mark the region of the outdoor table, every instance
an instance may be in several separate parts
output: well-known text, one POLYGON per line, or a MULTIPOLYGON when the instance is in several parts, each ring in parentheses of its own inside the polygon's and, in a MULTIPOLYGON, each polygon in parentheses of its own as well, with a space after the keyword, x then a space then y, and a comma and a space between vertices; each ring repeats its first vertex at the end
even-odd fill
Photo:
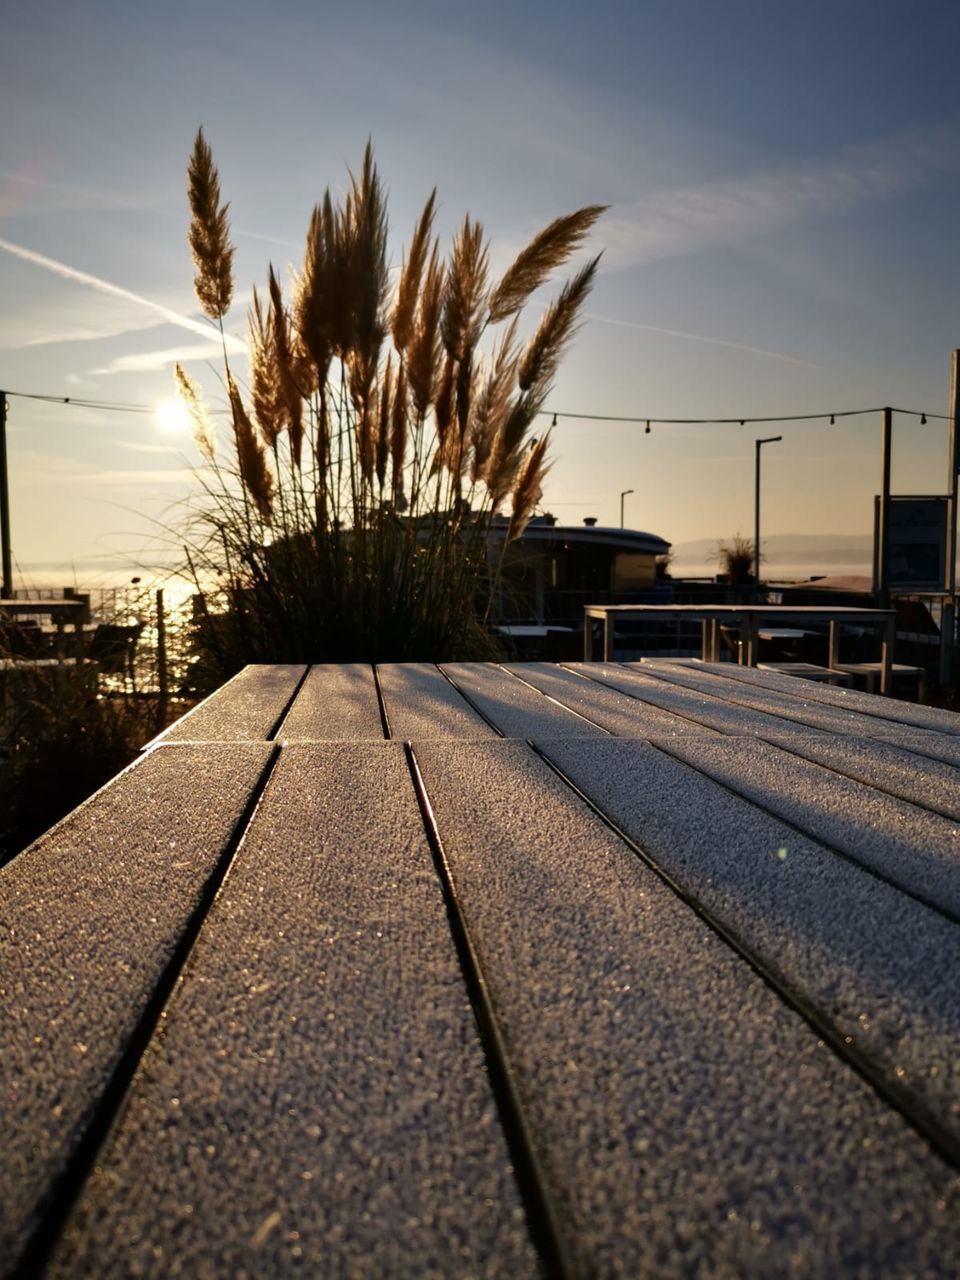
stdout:
POLYGON ((825 623, 829 625, 828 666, 832 668, 839 659, 840 628, 844 625, 872 627, 880 631, 880 692, 886 694, 890 693, 896 615, 894 610, 807 606, 737 605, 586 605, 584 609, 584 658, 589 661, 593 656, 592 619, 602 621, 603 639, 603 659, 610 662, 614 656, 614 626, 617 621, 699 621, 702 625, 702 657, 704 661, 720 662, 720 623, 738 626, 740 633, 740 662, 754 668, 758 660, 759 628, 767 622, 778 621, 793 624, 825 623))
POLYGON ((787 639, 801 639, 816 633, 801 629, 786 627, 759 627, 757 633, 758 638, 762 640, 787 639))
POLYGON ((85 599, 55 598, 26 599, 10 598, 0 599, 0 623, 6 622, 15 625, 19 620, 49 618, 56 631, 56 644, 61 657, 65 655, 67 627, 73 627, 74 637, 72 645, 75 657, 83 657, 83 625, 89 622, 89 600, 85 599))
POLYGON ((85 599, 51 597, 32 599, 6 598, 0 599, 0 617, 9 618, 46 616, 51 618, 56 624, 73 623, 83 623, 89 621, 89 601, 85 599))
POLYGON ((956 1276, 960 1262, 960 785, 960 716, 730 664, 638 663, 250 666, 155 740, 130 768, 0 871, 0 1273, 4 1276, 884 1276, 956 1276))

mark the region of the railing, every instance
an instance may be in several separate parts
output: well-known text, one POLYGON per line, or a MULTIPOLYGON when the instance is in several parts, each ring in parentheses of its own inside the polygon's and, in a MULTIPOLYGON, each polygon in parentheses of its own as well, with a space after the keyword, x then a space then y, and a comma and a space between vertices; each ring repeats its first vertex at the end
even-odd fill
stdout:
POLYGON ((188 681, 190 610, 188 596, 183 591, 135 585, 95 589, 82 594, 72 589, 17 589, 9 613, 22 614, 17 603, 38 605, 34 620, 25 625, 23 617, 9 621, 1 648, 9 658, 26 661, 93 659, 98 662, 100 687, 103 692, 133 692, 166 696, 184 689, 188 681), (64 621, 67 616, 62 609, 43 610, 45 602, 66 605, 78 600, 89 606, 82 611, 83 621, 64 621))

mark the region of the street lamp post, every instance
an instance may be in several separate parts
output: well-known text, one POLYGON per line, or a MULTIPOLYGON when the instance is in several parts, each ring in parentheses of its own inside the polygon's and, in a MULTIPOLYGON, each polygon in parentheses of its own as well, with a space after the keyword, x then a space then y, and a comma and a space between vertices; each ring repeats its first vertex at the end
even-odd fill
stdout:
POLYGON ((624 502, 625 496, 634 493, 633 488, 620 492, 620 527, 624 529, 624 502))
POLYGON ((0 389, 0 561, 2 561, 2 585, 0 585, 0 598, 12 598, 12 577, 8 480, 6 440, 6 418, 7 404, 4 390, 0 389))
POLYGON ((761 463, 761 448, 763 444, 781 441, 783 437, 778 436, 755 440, 755 517, 754 560, 754 573, 755 583, 759 586, 760 578, 760 485, 761 463))

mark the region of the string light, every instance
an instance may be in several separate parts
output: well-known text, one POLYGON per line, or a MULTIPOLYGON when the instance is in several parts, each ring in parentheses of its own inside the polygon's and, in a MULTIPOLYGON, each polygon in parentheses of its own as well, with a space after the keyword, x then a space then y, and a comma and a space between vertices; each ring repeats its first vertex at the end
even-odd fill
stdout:
MULTIPOLYGON (((750 417, 671 418, 658 416, 649 419, 644 415, 613 415, 545 410, 539 410, 544 414, 550 414, 555 419, 562 419, 634 424, 648 424, 654 420, 663 425, 737 425, 741 426, 766 423, 828 420, 834 426, 836 418, 862 416, 883 413, 884 406, 860 409, 801 414, 791 414, 750 417)), ((892 407, 891 413, 920 418, 921 423, 926 423, 927 419, 953 421, 952 415, 934 413, 913 409, 892 407)))
POLYGON ((49 403, 63 404, 72 407, 83 408, 106 411, 134 413, 151 413, 155 411, 154 406, 150 406, 128 403, 111 402, 72 397, 64 397, 33 393, 26 393, 11 391, 7 391, 6 396, 49 403))
MULTIPOLYGON (((665 425, 747 425, 768 423, 828 420, 832 426, 839 417, 865 416, 883 412, 884 406, 860 409, 801 414, 790 414, 753 417, 729 417, 673 418, 657 416, 650 418, 645 415, 612 415, 549 410, 543 409, 538 413, 551 417, 553 426, 557 426, 559 419, 645 424, 645 433, 649 433, 652 420, 665 425)), ((93 410, 142 414, 154 414, 156 405, 118 402, 34 393, 6 391, 6 396, 93 410)), ((891 412, 905 416, 917 417, 923 426, 929 420, 953 421, 952 415, 932 413, 928 411, 893 407, 891 412)), ((229 410, 213 410, 214 413, 229 413, 229 410)))
MULTIPOLYGON (((74 397, 57 396, 38 393, 28 393, 13 391, 5 391, 6 396, 29 400, 97 411, 115 412, 135 414, 155 414, 158 406, 134 403, 113 402, 74 397)), ((209 411, 214 414, 230 414, 230 409, 213 409, 209 411)))

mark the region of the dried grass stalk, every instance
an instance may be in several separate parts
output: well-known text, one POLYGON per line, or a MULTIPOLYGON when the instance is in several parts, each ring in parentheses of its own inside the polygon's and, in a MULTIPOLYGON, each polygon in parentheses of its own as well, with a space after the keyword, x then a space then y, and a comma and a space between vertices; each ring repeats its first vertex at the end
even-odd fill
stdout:
POLYGON ((300 467, 303 435, 303 394, 297 382, 295 367, 295 356, 280 284, 271 264, 269 268, 270 316, 272 325, 273 353, 276 366, 278 382, 290 437, 290 449, 295 465, 300 467))
POLYGON ((268 447, 275 448, 278 438, 286 423, 285 403, 277 368, 272 319, 264 314, 259 294, 255 286, 249 316, 249 341, 251 397, 254 414, 262 436, 268 447))
POLYGON ((476 404, 471 422, 470 435, 471 456, 470 477, 474 483, 484 477, 494 442, 502 428, 509 410, 511 390, 516 378, 517 351, 516 346, 516 316, 504 332, 494 354, 491 371, 486 378, 476 404))
POLYGON ((391 324, 393 339, 398 352, 405 352, 413 335, 413 324, 419 291, 430 243, 435 210, 436 192, 435 187, 420 216, 411 243, 409 253, 403 264, 391 324))
POLYGON ((441 334, 446 351, 457 360, 463 360, 468 352, 476 346, 480 333, 486 296, 488 255, 484 242, 482 225, 474 222, 467 216, 453 243, 445 288, 441 321, 441 334))
POLYGON ((557 219, 544 228, 518 256, 492 293, 489 300, 489 318, 491 323, 496 323, 518 312, 524 305, 530 296, 582 243, 588 232, 607 206, 592 205, 557 219))
POLYGON ((264 522, 269 523, 271 519, 274 491, 274 481, 268 465, 263 447, 258 439, 243 403, 233 375, 227 370, 227 378, 241 482, 264 522))
POLYGON ((376 473, 379 486, 382 492, 385 484, 387 460, 390 454, 391 418, 391 405, 393 373, 391 356, 388 356, 384 371, 380 395, 380 406, 376 437, 376 473))
POLYGON ((374 470, 374 460, 376 417, 375 411, 369 404, 365 405, 361 403, 357 408, 354 428, 358 461, 362 480, 368 485, 372 479, 374 470))
POLYGON ((528 392, 515 397, 495 438, 485 476, 494 511, 499 509, 511 488, 518 470, 523 442, 530 427, 542 407, 544 393, 535 394, 528 392))
POLYGON ((600 259, 599 254, 567 283, 556 300, 549 306, 525 351, 518 370, 519 386, 524 392, 536 387, 546 389, 555 375, 563 348, 574 332, 579 309, 590 291, 600 259))
POLYGON ((354 344, 355 322, 353 272, 353 196, 349 191, 342 206, 333 211, 331 224, 324 227, 328 263, 327 272, 329 318, 331 325, 330 332, 334 353, 344 361, 354 344))
POLYGON ((566 285, 557 299, 547 310, 518 364, 517 378, 520 391, 511 404, 494 439, 485 475, 494 509, 498 509, 514 481, 520 462, 520 452, 525 437, 537 414, 541 411, 564 347, 575 330, 577 315, 592 285, 599 261, 598 256, 588 264, 566 285))
POLYGON ((445 361, 442 375, 440 379, 433 408, 440 456, 444 451, 446 439, 453 420, 454 408, 454 397, 456 381, 456 360, 449 354, 445 361))
POLYGON ((332 321, 332 307, 334 300, 333 260, 336 244, 336 221, 328 189, 321 204, 314 207, 308 232, 303 270, 300 276, 294 304, 295 323, 301 342, 314 367, 311 381, 317 386, 322 386, 326 379, 333 352, 332 321))
POLYGON ((179 394, 189 414, 193 428, 194 437, 201 455, 208 464, 214 464, 216 450, 215 433, 198 386, 185 372, 178 362, 175 366, 175 374, 179 394))
POLYGON ((458 364, 457 370, 455 403, 456 409, 455 430, 448 432, 443 462, 455 477, 461 475, 469 441, 469 428, 472 410, 474 405, 481 372, 473 357, 473 352, 468 352, 466 358, 458 364))
POLYGON ((406 368, 402 363, 399 369, 396 388, 394 393, 390 429, 390 449, 392 465, 391 488, 395 507, 397 506, 402 490, 402 476, 407 444, 408 428, 406 368))
POLYGON ((370 390, 376 377, 380 351, 385 334, 384 315, 388 289, 386 209, 379 177, 373 162, 372 145, 368 140, 359 181, 351 174, 351 189, 346 206, 346 249, 350 266, 348 297, 352 315, 350 353, 351 375, 351 392, 358 410, 363 412, 369 404, 370 390))
POLYGON ((435 243, 428 266, 420 299, 417 323, 407 354, 407 368, 412 401, 418 419, 423 420, 436 396, 442 356, 442 348, 439 330, 445 274, 438 249, 435 243))
POLYGON ((513 491, 511 519, 508 528, 506 542, 508 544, 521 537, 542 495, 542 482, 551 465, 545 462, 549 433, 532 445, 520 471, 513 491))
POLYGON ((219 176, 213 162, 212 153, 201 128, 197 134, 188 170, 189 184, 189 200, 192 216, 188 237, 197 273, 194 282, 197 297, 204 312, 212 319, 220 321, 229 309, 233 291, 232 274, 233 248, 229 240, 228 204, 221 206, 219 176))

